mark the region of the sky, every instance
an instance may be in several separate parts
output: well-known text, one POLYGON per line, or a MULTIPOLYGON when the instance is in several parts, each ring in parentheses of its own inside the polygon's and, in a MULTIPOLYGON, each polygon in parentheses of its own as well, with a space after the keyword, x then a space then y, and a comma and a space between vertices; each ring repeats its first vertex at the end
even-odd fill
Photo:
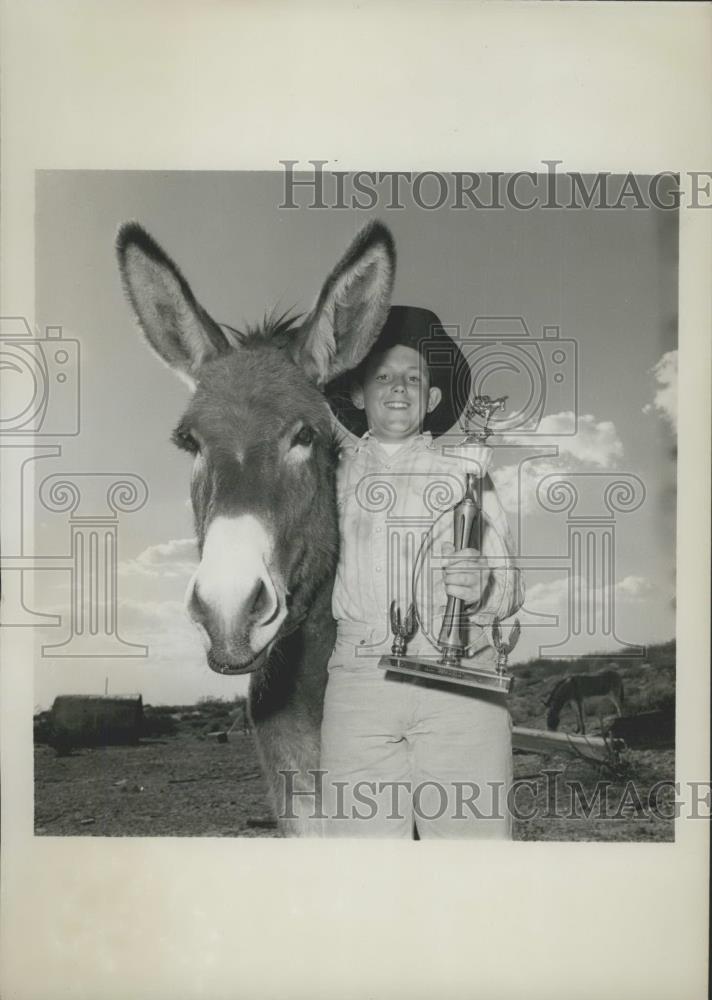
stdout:
MULTIPOLYGON (((379 217, 392 229, 399 258, 393 302, 429 307, 471 347, 482 330, 522 330, 513 350, 545 353, 546 393, 528 434, 515 427, 498 437, 492 473, 523 558, 527 596, 520 615, 524 631, 511 660, 521 662, 555 647, 571 655, 663 641, 674 636, 677 214, 652 208, 619 210, 424 210, 406 196, 404 209, 281 209, 284 176, 279 173, 52 172, 39 172, 36 191, 36 317, 39 327, 58 326, 80 345, 80 434, 59 438, 61 455, 38 462, 37 482, 54 473, 131 473, 145 480, 148 502, 118 519, 118 629, 123 641, 148 647, 146 657, 61 657, 37 650, 34 704, 46 708, 57 693, 141 693, 149 703, 191 703, 202 697, 232 697, 246 692, 247 678, 223 678, 209 672, 201 643, 183 609, 183 593, 196 561, 188 493, 190 458, 170 445, 169 436, 188 400, 186 387, 148 351, 136 329, 120 286, 113 245, 118 226, 130 218, 141 222, 179 265, 199 300, 215 318, 237 327, 259 320, 268 308, 306 310, 353 236, 369 218, 379 217), (542 510, 536 488, 572 475, 584 486, 580 507, 601 512, 601 492, 615 477, 632 483, 645 497, 635 510, 616 514, 614 559, 615 634, 569 635, 570 560, 566 512, 542 510), (553 382, 555 345, 542 341, 544 327, 558 327, 564 379, 553 382)), ((69 637, 70 572, 35 572, 34 610, 63 616, 60 625, 38 629, 40 644, 55 645, 69 637)), ((53 513, 36 503, 35 553, 63 557, 70 551, 68 513, 53 513)), ((510 416, 526 399, 523 377, 495 366, 482 387, 489 395, 510 395, 510 416)))

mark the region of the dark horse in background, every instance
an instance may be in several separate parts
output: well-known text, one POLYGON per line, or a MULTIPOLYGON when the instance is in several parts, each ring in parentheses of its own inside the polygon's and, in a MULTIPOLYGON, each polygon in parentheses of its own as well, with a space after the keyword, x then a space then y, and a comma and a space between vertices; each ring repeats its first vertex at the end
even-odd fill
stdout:
MULTIPOLYGON (((314 779, 306 772, 319 766, 319 738, 328 659, 335 641, 330 598, 338 553, 338 528, 335 491, 337 452, 331 415, 321 389, 328 381, 357 366, 371 348, 388 315, 395 269, 395 252, 390 232, 378 222, 365 226, 327 278, 313 308, 301 322, 268 318, 261 326, 242 332, 215 321, 200 305, 176 265, 140 226, 131 222, 121 228, 116 245, 123 284, 149 346, 188 384, 193 395, 173 434, 174 443, 194 456, 191 493, 200 561, 187 593, 188 611, 206 639, 209 667, 221 674, 250 674, 249 709, 262 767, 278 817, 284 815, 284 778, 279 772, 293 772, 293 791, 314 790, 314 779)), ((288 836, 320 832, 308 818, 314 807, 313 795, 294 797, 294 819, 281 819, 280 831, 288 836)))

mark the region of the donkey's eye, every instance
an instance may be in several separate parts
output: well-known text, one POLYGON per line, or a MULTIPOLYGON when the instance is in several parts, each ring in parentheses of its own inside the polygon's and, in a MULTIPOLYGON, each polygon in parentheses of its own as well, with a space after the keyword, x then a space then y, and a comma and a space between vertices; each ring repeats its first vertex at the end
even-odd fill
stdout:
POLYGON ((315 438, 315 432, 310 426, 304 425, 293 436, 291 443, 291 447, 300 446, 307 447, 312 444, 315 438))
POLYGON ((192 454, 197 454, 200 449, 198 442, 188 428, 180 425, 173 431, 172 438, 173 443, 179 448, 187 451, 192 454))

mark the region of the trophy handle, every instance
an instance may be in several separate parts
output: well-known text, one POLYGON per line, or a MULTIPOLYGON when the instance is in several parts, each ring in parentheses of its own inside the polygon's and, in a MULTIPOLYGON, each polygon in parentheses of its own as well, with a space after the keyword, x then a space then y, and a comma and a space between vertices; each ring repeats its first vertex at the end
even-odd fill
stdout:
MULTIPOLYGON (((481 548, 481 534, 482 520, 480 516, 480 508, 474 490, 475 475, 467 472, 465 494, 460 502, 454 508, 454 540, 455 553, 473 545, 473 536, 477 534, 476 547, 481 548)), ((464 601, 460 598, 450 596, 447 600, 446 608, 438 640, 438 644, 443 654, 443 663, 459 663, 466 646, 466 637, 463 633, 467 623, 463 619, 464 601)))

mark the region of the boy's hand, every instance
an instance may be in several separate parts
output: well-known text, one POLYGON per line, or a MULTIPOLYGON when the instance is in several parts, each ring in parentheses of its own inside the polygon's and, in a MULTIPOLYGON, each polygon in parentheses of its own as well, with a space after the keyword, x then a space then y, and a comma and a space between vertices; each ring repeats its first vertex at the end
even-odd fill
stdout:
POLYGON ((445 542, 442 547, 444 581, 446 594, 450 597, 460 598, 468 605, 476 604, 480 599, 488 578, 488 562, 476 549, 463 549, 455 553, 454 544, 445 542))

